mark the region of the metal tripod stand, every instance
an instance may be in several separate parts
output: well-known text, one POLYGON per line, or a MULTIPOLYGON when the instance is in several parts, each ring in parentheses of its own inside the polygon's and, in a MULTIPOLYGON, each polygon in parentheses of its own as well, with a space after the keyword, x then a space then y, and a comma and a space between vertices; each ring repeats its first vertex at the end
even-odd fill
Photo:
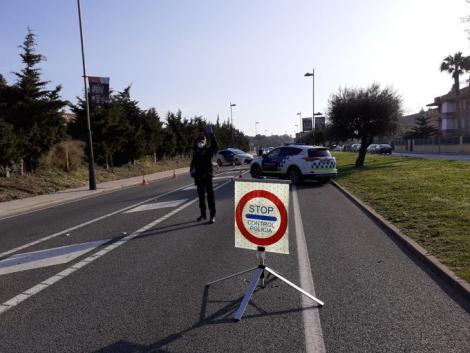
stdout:
POLYGON ((270 268, 265 265, 265 247, 258 247, 257 252, 257 257, 259 261, 259 266, 252 268, 215 280, 206 284, 206 287, 219 282, 253 271, 255 272, 246 291, 241 303, 235 314, 234 318, 236 321, 240 321, 253 294, 259 282, 261 282, 261 287, 265 288, 265 272, 281 280, 317 303, 321 306, 325 304, 320 300, 285 278, 270 268))

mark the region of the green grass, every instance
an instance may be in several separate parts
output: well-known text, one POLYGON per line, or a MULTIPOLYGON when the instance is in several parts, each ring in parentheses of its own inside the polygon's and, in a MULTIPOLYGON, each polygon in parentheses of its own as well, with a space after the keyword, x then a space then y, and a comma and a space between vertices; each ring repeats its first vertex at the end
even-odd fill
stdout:
POLYGON ((353 167, 357 154, 344 152, 335 153, 338 166, 338 174, 337 181, 343 186, 395 225, 405 234, 416 241, 462 278, 470 283, 470 162, 443 161, 376 155, 366 155, 365 167, 358 169, 353 167))

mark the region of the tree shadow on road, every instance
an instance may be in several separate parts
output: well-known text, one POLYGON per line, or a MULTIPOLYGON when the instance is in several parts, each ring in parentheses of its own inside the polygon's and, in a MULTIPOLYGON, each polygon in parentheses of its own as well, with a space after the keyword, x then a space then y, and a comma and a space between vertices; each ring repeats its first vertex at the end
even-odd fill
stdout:
MULTIPOLYGON (((233 300, 209 300, 209 291, 210 287, 205 286, 203 292, 201 307, 198 321, 191 326, 167 336, 149 345, 135 343, 123 340, 119 341, 91 353, 169 353, 168 345, 182 338, 186 334, 201 327, 209 325, 232 324, 237 324, 233 317, 235 312, 242 301, 243 297, 239 297, 233 300), (217 304, 219 303, 226 304, 221 308, 217 309, 214 313, 207 315, 207 308, 208 304, 217 304)), ((274 312, 269 312, 256 304, 254 297, 249 303, 249 306, 255 309, 258 312, 254 314, 247 314, 243 316, 242 320, 248 320, 261 317, 280 315, 316 309, 316 304, 310 307, 276 311, 274 312)), ((278 279, 273 277, 265 282, 265 288, 258 287, 255 291, 255 293, 260 290, 269 290, 269 285, 278 279)))

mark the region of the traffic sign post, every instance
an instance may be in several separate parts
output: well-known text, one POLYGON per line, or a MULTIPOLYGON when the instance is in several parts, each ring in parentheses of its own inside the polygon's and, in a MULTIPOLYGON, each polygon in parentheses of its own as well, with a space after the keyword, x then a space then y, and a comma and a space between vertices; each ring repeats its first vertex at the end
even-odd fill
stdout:
POLYGON ((289 254, 288 237, 289 197, 289 181, 281 180, 257 179, 235 179, 235 216, 235 247, 249 249, 257 251, 258 266, 219 279, 205 284, 207 286, 250 272, 254 271, 250 284, 234 317, 236 321, 240 321, 255 290, 259 283, 264 289, 264 281, 267 273, 281 280, 322 306, 324 303, 265 265, 265 252, 272 252, 289 254))

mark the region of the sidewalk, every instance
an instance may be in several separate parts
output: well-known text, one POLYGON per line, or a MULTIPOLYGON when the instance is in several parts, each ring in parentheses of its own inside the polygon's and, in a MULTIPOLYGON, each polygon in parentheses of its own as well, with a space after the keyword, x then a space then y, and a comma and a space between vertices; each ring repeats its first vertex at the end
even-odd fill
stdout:
POLYGON ((393 154, 391 155, 398 156, 410 157, 419 158, 429 159, 442 160, 447 160, 466 161, 470 161, 470 155, 466 154, 458 154, 432 153, 410 152, 393 152, 393 154))
MULTIPOLYGON (((87 186, 76 188, 63 190, 55 193, 42 195, 4 202, 0 203, 0 219, 16 215, 57 205, 88 197, 98 196, 99 194, 115 191, 124 188, 131 187, 142 183, 142 176, 105 182, 97 185, 97 190, 89 190, 87 186)), ((146 176, 148 182, 173 177, 173 170, 151 174, 146 176)), ((175 175, 189 173, 189 168, 175 169, 175 175)))

